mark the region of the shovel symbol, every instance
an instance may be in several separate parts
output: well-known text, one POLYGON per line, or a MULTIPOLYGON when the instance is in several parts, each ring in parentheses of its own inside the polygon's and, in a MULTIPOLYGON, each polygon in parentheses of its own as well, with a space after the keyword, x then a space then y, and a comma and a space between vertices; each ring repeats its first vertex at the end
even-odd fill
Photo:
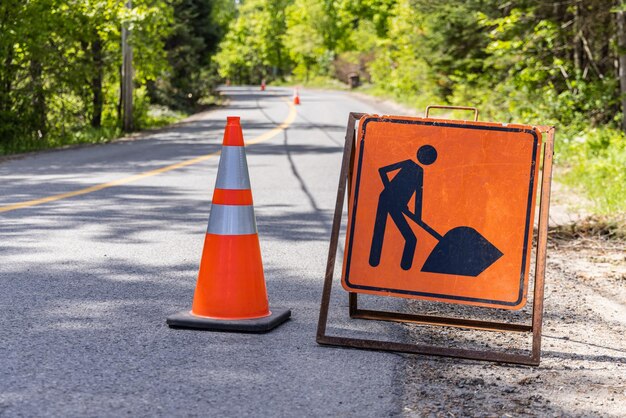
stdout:
POLYGON ((422 267, 421 271, 435 273, 467 276, 476 277, 500 258, 504 254, 473 228, 465 226, 456 227, 450 230, 442 236, 422 220, 417 218, 407 210, 405 214, 438 241, 422 267))

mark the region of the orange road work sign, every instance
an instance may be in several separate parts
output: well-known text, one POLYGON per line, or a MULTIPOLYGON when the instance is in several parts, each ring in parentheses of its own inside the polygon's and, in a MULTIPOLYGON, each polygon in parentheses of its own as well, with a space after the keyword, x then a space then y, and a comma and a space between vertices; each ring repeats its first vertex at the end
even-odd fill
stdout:
POLYGON ((365 293, 507 309, 519 309, 526 304, 541 134, 537 128, 521 125, 388 116, 366 116, 360 119, 348 199, 348 226, 342 278, 343 287, 350 292, 365 293))

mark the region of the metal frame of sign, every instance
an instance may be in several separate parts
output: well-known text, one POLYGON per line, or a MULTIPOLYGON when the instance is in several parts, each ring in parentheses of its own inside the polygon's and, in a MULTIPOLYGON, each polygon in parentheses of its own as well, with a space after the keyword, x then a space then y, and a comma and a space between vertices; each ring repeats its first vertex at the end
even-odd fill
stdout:
MULTIPOLYGON (((410 314, 406 313, 360 309, 358 305, 358 293, 349 292, 349 314, 351 318, 389 321, 493 331, 532 333, 532 347, 529 355, 508 353, 500 351, 463 349, 386 341, 361 339, 326 335, 330 302, 346 188, 350 194, 355 145, 355 129, 357 121, 365 114, 353 112, 349 115, 332 230, 317 331, 317 342, 322 345, 327 345, 366 349, 463 358, 478 360, 533 365, 539 365, 541 356, 541 345, 548 224, 555 128, 545 126, 539 127, 543 133, 547 134, 544 144, 539 207, 539 216, 534 281, 534 295, 532 305, 532 319, 530 324, 509 323, 440 316, 410 314)), ((428 106, 426 113, 427 118, 429 108, 449 108, 475 111, 475 120, 479 112, 475 108, 438 106, 428 106)))

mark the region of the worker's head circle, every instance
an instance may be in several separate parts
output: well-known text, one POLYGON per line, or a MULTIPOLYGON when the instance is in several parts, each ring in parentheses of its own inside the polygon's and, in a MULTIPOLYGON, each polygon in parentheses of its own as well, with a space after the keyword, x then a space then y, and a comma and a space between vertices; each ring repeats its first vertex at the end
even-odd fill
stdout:
POLYGON ((437 158, 437 151, 433 146, 429 145, 422 145, 418 150, 417 155, 417 159, 421 164, 425 165, 429 165, 435 162, 437 158))

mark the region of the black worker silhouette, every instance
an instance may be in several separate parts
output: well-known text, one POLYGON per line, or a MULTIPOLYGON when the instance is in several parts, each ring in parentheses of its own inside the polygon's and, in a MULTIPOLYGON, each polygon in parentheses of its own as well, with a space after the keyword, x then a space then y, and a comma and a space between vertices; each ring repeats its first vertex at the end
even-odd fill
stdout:
MULTIPOLYGON (((393 220, 405 240, 405 244, 401 261, 401 268, 408 271, 411 267, 417 242, 416 237, 403 214, 406 214, 416 222, 421 221, 424 169, 412 160, 406 160, 380 168, 379 172, 384 186, 379 198, 369 260, 370 265, 374 267, 379 265, 381 256, 384 237, 388 216, 393 220), (414 212, 410 212, 407 204, 415 194, 415 203, 414 212), (395 170, 400 170, 390 181, 388 173, 395 170)), ((437 158, 437 153, 435 148, 429 145, 424 145, 417 151, 417 160, 424 165, 429 165, 435 162, 437 158)))
MULTIPOLYGON (((473 228, 464 226, 453 228, 443 236, 426 224, 422 218, 424 168, 412 160, 405 160, 378 169, 384 188, 379 197, 370 252, 369 263, 375 268, 380 262, 384 238, 388 217, 395 223, 405 242, 400 265, 402 269, 407 270, 411 268, 417 243, 417 239, 406 219, 405 215, 439 241, 422 267, 421 271, 434 273, 477 276, 496 261, 503 255, 498 249, 473 228), (407 205, 413 196, 415 204, 412 212, 407 205), (393 178, 389 180, 389 172, 399 170, 393 178)), ((424 166, 432 165, 437 159, 437 150, 432 145, 423 145, 417 151, 417 161, 424 166)))

